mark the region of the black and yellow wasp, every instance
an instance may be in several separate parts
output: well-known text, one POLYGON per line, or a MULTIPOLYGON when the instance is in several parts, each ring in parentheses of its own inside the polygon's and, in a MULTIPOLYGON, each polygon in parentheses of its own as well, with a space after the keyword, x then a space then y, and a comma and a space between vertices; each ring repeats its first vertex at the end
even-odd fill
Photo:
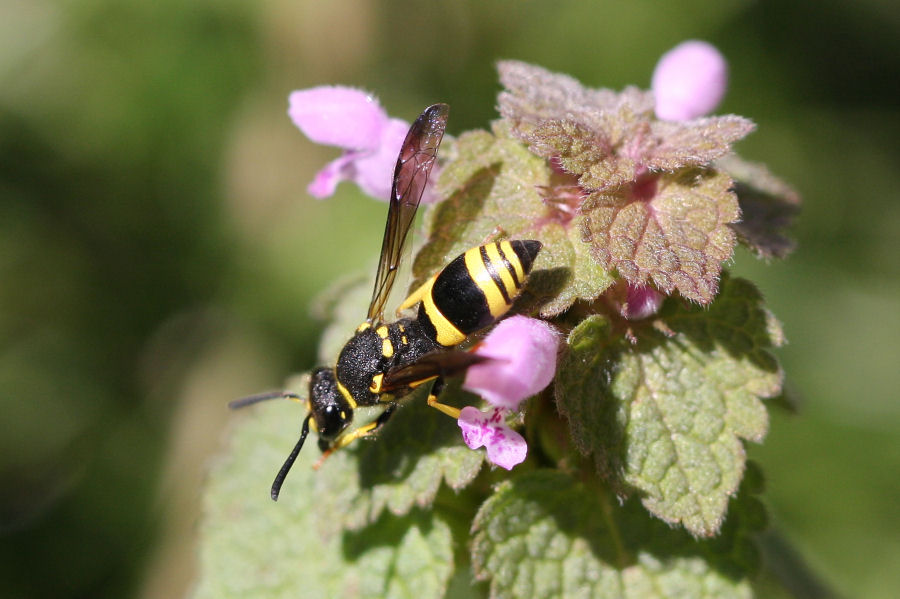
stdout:
MULTIPOLYGON (((459 411, 436 401, 445 377, 458 374, 486 359, 468 351, 452 350, 470 335, 491 325, 508 311, 523 288, 542 243, 532 240, 496 241, 465 251, 405 299, 397 312, 419 305, 418 315, 384 323, 383 310, 395 279, 406 239, 433 165, 446 125, 449 109, 445 103, 428 107, 413 123, 405 139, 396 164, 380 260, 367 317, 341 351, 335 366, 317 368, 311 375, 307 400, 308 414, 303 421, 300 438, 274 480, 270 496, 276 501, 284 480, 299 453, 311 427, 318 432, 318 445, 325 455, 379 429, 395 411, 397 400, 425 382, 434 381, 427 403, 453 416, 459 411), (356 407, 382 405, 387 407, 374 421, 349 431, 356 407)), ((232 409, 280 397, 302 402, 302 397, 290 392, 273 392, 248 397, 231 402, 232 409)))

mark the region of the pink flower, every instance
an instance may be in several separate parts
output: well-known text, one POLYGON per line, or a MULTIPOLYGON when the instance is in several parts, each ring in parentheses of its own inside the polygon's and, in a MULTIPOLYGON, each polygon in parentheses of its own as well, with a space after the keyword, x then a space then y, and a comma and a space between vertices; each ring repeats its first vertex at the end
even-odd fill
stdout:
POLYGON ((508 411, 502 408, 495 407, 486 412, 482 412, 471 406, 462 409, 458 421, 465 442, 470 449, 476 449, 485 446, 487 450, 487 458, 491 462, 508 470, 525 460, 527 452, 527 445, 523 437, 508 427, 504 420, 508 411))
POLYGON ((555 374, 559 338, 555 330, 544 321, 517 315, 501 321, 476 349, 477 354, 496 359, 468 368, 463 387, 480 395, 494 406, 511 410, 516 410, 522 400, 543 390, 551 381, 555 374))
POLYGON ((719 103, 723 97, 727 86, 727 65, 725 59, 715 47, 703 41, 691 40, 680 44, 662 56, 653 73, 651 86, 656 100, 656 114, 659 119, 675 121, 690 120, 711 112, 719 103))
POLYGON ((373 96, 357 89, 340 86, 322 86, 303 90, 290 93, 288 114, 296 126, 311 140, 320 144, 337 146, 344 149, 344 153, 319 171, 307 191, 316 198, 324 198, 333 194, 338 183, 345 180, 355 182, 366 194, 381 200, 389 200, 394 169, 400 149, 409 127, 405 121, 390 118, 373 96))
POLYGON ((481 395, 494 406, 484 413, 469 405, 460 412, 457 420, 467 446, 472 449, 486 446, 488 460, 508 470, 525 459, 527 452, 526 440, 506 425, 505 418, 511 411, 517 409, 522 400, 543 390, 554 378, 559 340, 557 332, 546 322, 522 316, 514 316, 499 323, 477 348, 475 353, 495 359, 470 367, 467 372, 463 388, 481 395))

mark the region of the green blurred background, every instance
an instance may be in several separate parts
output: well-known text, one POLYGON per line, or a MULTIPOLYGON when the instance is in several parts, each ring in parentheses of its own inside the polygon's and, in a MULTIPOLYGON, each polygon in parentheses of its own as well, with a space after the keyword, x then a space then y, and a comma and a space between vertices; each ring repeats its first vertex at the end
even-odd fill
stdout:
POLYGON ((731 86, 721 110, 754 118, 760 130, 738 146, 743 157, 764 162, 798 188, 806 201, 796 232, 800 248, 787 261, 764 264, 740 250, 731 267, 757 282, 784 323, 791 344, 779 352, 800 413, 775 409, 766 445, 749 450, 768 475, 767 499, 774 524, 820 578, 849 597, 892 597, 900 587, 900 276, 900 111, 900 6, 884 0, 619 2, 282 0, 188 0, 0 0, 0 597, 181 597, 194 577, 194 538, 204 477, 231 419, 224 403, 243 394, 278 386, 286 375, 312 366, 319 327, 312 299, 332 281, 375 264, 385 207, 344 184, 334 199, 318 202, 304 194, 313 173, 337 153, 308 143, 284 115, 290 90, 325 83, 351 84, 376 92, 391 113, 410 120, 429 102, 452 104, 451 133, 482 126, 494 117, 497 58, 517 58, 572 74, 591 86, 647 85, 658 55, 686 38, 702 38, 719 46, 731 64, 731 86))

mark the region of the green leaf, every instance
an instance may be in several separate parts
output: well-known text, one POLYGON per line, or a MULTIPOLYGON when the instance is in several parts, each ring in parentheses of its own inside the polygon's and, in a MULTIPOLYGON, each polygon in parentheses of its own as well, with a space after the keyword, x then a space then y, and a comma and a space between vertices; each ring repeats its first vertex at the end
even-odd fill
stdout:
POLYGON ((537 293, 546 290, 542 296, 540 315, 544 318, 551 318, 567 310, 576 300, 593 301, 608 289, 615 281, 614 277, 595 260, 591 252, 591 246, 582 240, 581 225, 585 216, 578 214, 573 218, 571 225, 564 230, 566 238, 555 243, 555 240, 545 242, 553 251, 568 253, 559 262, 571 264, 571 269, 557 269, 563 279, 558 282, 553 281, 552 271, 545 271, 536 275, 537 280, 533 285, 537 293))
POLYGON ((437 182, 437 191, 444 200, 432 207, 427 216, 427 224, 430 235, 429 242, 416 258, 415 276, 424 276, 419 269, 434 270, 444 265, 447 259, 483 242, 499 225, 507 235, 519 239, 536 228, 535 221, 547 211, 538 189, 548 184, 550 179, 550 170, 545 162, 531 154, 501 127, 492 132, 478 130, 465 133, 456 140, 454 160, 445 165, 437 182))
POLYGON ((293 469, 278 504, 269 499, 268 490, 275 471, 284 458, 298 427, 286 425, 287 419, 298 419, 296 406, 285 402, 267 406, 243 421, 233 431, 230 452, 213 469, 205 496, 200 548, 200 579, 193 596, 197 599, 326 597, 330 598, 393 597, 400 599, 442 598, 454 569, 451 527, 439 513, 414 511, 403 517, 384 515, 375 524, 357 532, 341 532, 333 521, 341 517, 336 499, 316 491, 322 473, 313 471, 303 457, 293 469))
MULTIPOLYGON (((473 562, 478 578, 490 581, 491 598, 554 598, 751 597, 751 591, 740 561, 716 560, 710 557, 713 552, 732 554, 723 539, 715 549, 706 542, 696 542, 688 535, 653 519, 633 500, 620 506, 607 490, 586 487, 567 474, 559 471, 541 470, 522 475, 500 484, 496 492, 481 508, 473 525, 473 562)), ((736 535, 728 537, 739 545, 743 540, 736 535)))
POLYGON ((555 209, 542 195, 552 184, 551 172, 546 162, 530 153, 517 141, 512 138, 501 124, 493 132, 476 131, 463 134, 456 142, 456 158, 444 168, 438 181, 439 193, 446 199, 430 208, 426 217, 430 238, 415 258, 413 288, 438 271, 459 254, 482 243, 500 227, 503 236, 512 239, 536 239, 545 244, 535 263, 526 289, 517 307, 521 312, 540 307, 541 315, 548 317, 561 313, 577 299, 595 300, 612 282, 612 276, 596 262, 581 239, 576 217, 555 209))
POLYGON ((742 215, 741 220, 730 225, 736 231, 741 242, 764 258, 784 258, 794 249, 795 243, 787 234, 787 230, 792 226, 795 216, 799 213, 801 200, 799 194, 786 183, 775 176, 764 165, 745 161, 734 155, 729 155, 717 161, 716 165, 730 175, 735 181, 734 191, 737 195, 742 215))
POLYGON ((568 336, 566 349, 558 365, 554 388, 557 406, 562 415, 569 421, 570 430, 575 444, 582 454, 593 456, 603 478, 614 484, 623 473, 624 469, 620 455, 624 447, 624 432, 628 420, 627 403, 618 400, 610 387, 618 370, 619 353, 628 347, 613 334, 610 322, 600 315, 593 315, 581 322, 568 336))
POLYGON ((568 349, 557 372, 556 397, 559 410, 568 419, 575 444, 585 454, 593 455, 600 472, 616 484, 624 483, 640 492, 645 507, 668 523, 679 523, 696 536, 714 536, 722 524, 729 498, 737 489, 744 470, 745 454, 741 439, 761 441, 767 431, 768 417, 761 400, 779 395, 783 374, 769 349, 784 342, 779 324, 763 306, 759 292, 748 282, 724 277, 720 296, 706 309, 687 307, 669 299, 657 316, 663 330, 634 323, 635 344, 631 344, 612 332, 609 323, 599 316, 588 317, 569 334, 568 349))
MULTIPOLYGON (((395 414, 374 439, 363 439, 336 453, 325 462, 316 479, 315 495, 332 497, 333 501, 320 515, 323 520, 330 518, 342 528, 359 529, 376 521, 385 510, 395 515, 407 514, 416 507, 427 507, 431 505, 443 481, 453 490, 460 490, 471 482, 481 470, 485 452, 469 450, 464 444, 456 421, 428 406, 425 401, 426 389, 422 389, 404 399, 395 414)), ((459 407, 478 403, 476 396, 461 391, 457 380, 448 384, 441 396, 442 402, 459 407)))
POLYGON ((694 169, 648 179, 636 185, 624 187, 612 194, 592 194, 583 204, 582 232, 600 265, 609 270, 616 270, 633 285, 642 286, 651 282, 663 292, 670 293, 677 289, 684 297, 706 305, 715 297, 722 262, 731 257, 736 236, 729 226, 740 217, 736 195, 731 191, 732 181, 726 174, 714 171, 694 169))

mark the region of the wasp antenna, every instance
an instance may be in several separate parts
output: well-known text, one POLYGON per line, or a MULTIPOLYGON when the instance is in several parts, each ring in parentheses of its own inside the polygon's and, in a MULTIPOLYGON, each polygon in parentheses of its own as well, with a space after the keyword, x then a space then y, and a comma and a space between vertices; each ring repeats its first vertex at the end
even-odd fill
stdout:
POLYGON ((271 488, 271 497, 273 501, 277 501, 284 481, 287 475, 294 463, 301 450, 309 431, 309 423, 312 415, 310 414, 305 419, 302 426, 301 435, 298 441, 276 476, 271 488))
POLYGON ((231 409, 238 409, 264 401, 275 399, 280 399, 301 400, 300 396, 293 393, 282 391, 271 391, 240 398, 229 402, 228 407, 231 409))

